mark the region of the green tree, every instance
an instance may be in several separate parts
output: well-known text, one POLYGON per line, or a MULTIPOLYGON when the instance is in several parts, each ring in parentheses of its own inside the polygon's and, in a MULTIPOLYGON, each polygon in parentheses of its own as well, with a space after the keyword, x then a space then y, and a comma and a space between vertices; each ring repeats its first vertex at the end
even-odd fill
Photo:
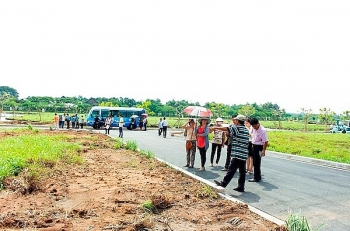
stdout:
POLYGON ((6 92, 9 97, 13 97, 17 100, 19 96, 19 95, 16 89, 12 88, 8 86, 0 86, 0 92, 6 92))
POLYGON ((335 114, 335 113, 328 108, 329 109, 325 108, 322 108, 324 109, 320 109, 319 120, 320 118, 321 124, 322 122, 325 126, 325 131, 326 133, 328 129, 328 125, 331 121, 332 123, 333 118, 335 114))
POLYGON ((17 103, 15 98, 13 97, 11 98, 10 98, 7 104, 11 107, 13 113, 13 117, 15 117, 15 112, 19 104, 20 103, 17 103))
POLYGON ((9 100, 10 96, 7 92, 3 91, 0 93, 0 100, 1 106, 0 119, 2 115, 4 110, 4 106, 8 100, 9 100))
POLYGON ((146 110, 147 114, 151 115, 152 117, 154 114, 155 113, 150 110, 151 103, 152 104, 150 100, 146 100, 146 101, 141 102, 141 104, 136 107, 141 108, 142 108, 146 110))
POLYGON ((256 111, 253 105, 249 104, 245 105, 244 105, 238 110, 238 114, 241 114, 247 117, 250 117, 255 114, 256 111))
POLYGON ((303 121, 304 121, 304 131, 308 131, 308 124, 313 114, 312 111, 312 109, 309 109, 301 108, 303 121))

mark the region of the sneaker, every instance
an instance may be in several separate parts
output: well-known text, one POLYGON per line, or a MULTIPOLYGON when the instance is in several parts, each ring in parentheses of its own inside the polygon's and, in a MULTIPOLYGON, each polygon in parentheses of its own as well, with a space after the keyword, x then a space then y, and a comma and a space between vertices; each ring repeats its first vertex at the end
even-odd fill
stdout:
POLYGON ((222 171, 228 171, 228 169, 227 168, 223 168, 222 171))
POLYGON ((193 166, 189 166, 189 168, 195 168, 193 166))
POLYGON ((253 178, 252 178, 247 181, 252 182, 259 182, 261 181, 253 178))
POLYGON ((187 164, 182 167, 189 167, 189 165, 187 164))
POLYGON ((218 167, 218 163, 217 164, 216 162, 215 167, 218 167))
POLYGON ((198 170, 200 171, 204 171, 205 169, 206 168, 202 167, 198 170))
POLYGON ((213 166, 212 162, 209 166, 209 167, 213 167, 213 166))

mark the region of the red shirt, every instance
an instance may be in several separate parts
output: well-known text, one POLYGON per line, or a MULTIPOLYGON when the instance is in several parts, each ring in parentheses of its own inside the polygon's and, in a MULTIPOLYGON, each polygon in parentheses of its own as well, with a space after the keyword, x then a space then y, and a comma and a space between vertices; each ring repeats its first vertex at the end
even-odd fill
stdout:
MULTIPOLYGON (((205 136, 197 136, 197 146, 200 148, 204 148, 205 146, 205 136)), ((200 134, 204 133, 205 130, 204 129, 206 128, 200 127, 198 129, 198 134, 200 134)))

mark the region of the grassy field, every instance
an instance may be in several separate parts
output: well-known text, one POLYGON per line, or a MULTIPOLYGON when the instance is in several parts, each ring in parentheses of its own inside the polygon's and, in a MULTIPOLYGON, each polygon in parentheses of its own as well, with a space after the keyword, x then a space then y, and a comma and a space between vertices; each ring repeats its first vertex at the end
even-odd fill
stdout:
MULTIPOLYGON (((332 134, 328 132, 324 133, 324 125, 310 124, 308 126, 309 132, 300 132, 304 129, 304 125, 302 122, 288 121, 283 121, 282 124, 283 131, 279 130, 275 130, 269 131, 269 145, 268 150, 303 156, 333 161, 350 164, 350 134, 332 134)), ((167 119, 171 127, 179 127, 186 122, 189 118, 179 118, 167 118, 167 119)), ((34 121, 38 121, 38 114, 25 114, 20 118, 23 120, 34 121)), ((148 119, 150 127, 157 127, 158 122, 160 117, 149 117, 148 119)), ((262 125, 267 128, 275 128, 278 123, 271 121, 261 121, 262 125)), ((54 115, 54 113, 42 113, 42 118, 44 121, 51 122, 54 115)), ((230 121, 225 121, 225 123, 230 123, 230 121)))
POLYGON ((56 135, 48 136, 37 134, 37 130, 25 129, 15 129, 11 130, 5 130, 4 133, 10 135, 0 140, 0 183, 6 177, 16 175, 24 169, 27 169, 28 178, 36 179, 41 177, 42 170, 44 166, 49 166, 55 163, 61 162, 70 163, 75 163, 82 162, 82 158, 75 154, 80 148, 80 144, 66 142, 68 137, 64 135, 56 135), (23 134, 13 138, 10 133, 23 133, 23 134))
POLYGON ((335 134, 327 133, 323 134, 319 133, 309 133, 285 131, 268 131, 269 143, 268 150, 308 157, 327 160, 343 163, 350 164, 350 134, 343 134, 339 133, 335 134))

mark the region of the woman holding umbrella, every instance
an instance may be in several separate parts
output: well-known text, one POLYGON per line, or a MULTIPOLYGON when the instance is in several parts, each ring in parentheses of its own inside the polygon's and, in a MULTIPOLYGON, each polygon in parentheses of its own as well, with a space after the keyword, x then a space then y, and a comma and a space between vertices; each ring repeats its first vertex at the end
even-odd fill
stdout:
POLYGON ((197 144, 198 149, 200 153, 201 159, 201 166, 199 169, 199 171, 205 171, 206 153, 209 146, 209 137, 208 139, 209 130, 208 126, 209 122, 209 118, 206 117, 198 119, 200 124, 199 127, 196 128, 197 144))

